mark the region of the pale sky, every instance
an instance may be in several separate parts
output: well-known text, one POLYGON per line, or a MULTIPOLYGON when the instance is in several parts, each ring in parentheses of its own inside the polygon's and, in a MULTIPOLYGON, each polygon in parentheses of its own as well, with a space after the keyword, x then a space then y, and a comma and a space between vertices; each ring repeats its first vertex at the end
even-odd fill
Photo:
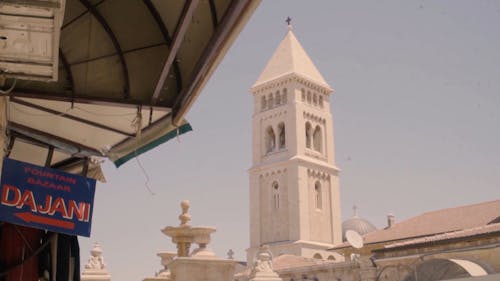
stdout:
POLYGON ((99 242, 104 250, 104 257, 113 280, 140 280, 153 274, 161 268, 157 252, 166 250, 175 251, 175 245, 159 230, 168 225, 177 226, 181 200, 190 199, 192 224, 217 227, 211 246, 219 257, 225 257, 228 249, 233 249, 238 259, 245 259, 245 249, 249 246, 248 173, 251 163, 251 131, 252 97, 249 91, 286 32, 285 17, 291 16, 294 33, 319 70, 335 91, 331 99, 335 130, 336 164, 341 168, 340 181, 342 216, 343 220, 353 215, 352 204, 359 206, 359 215, 380 227, 385 227, 387 213, 394 213, 398 221, 432 210, 499 199, 500 189, 500 1, 318 1, 264 0, 246 26, 186 117, 195 129, 139 157, 147 177, 135 159, 118 169, 108 162, 103 166, 109 183, 97 185, 91 239, 80 238, 82 266, 87 261, 93 242, 99 242))

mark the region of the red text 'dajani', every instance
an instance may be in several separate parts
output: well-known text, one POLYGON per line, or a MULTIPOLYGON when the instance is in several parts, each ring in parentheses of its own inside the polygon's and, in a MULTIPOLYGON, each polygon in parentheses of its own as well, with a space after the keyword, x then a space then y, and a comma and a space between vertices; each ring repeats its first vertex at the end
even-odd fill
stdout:
POLYGON ((46 214, 52 216, 58 212, 63 218, 72 220, 74 216, 79 221, 89 222, 90 214, 90 204, 83 202, 77 202, 74 200, 66 200, 61 197, 53 197, 50 195, 46 195, 45 199, 41 202, 37 202, 32 191, 27 189, 23 191, 16 187, 11 185, 5 184, 3 187, 0 204, 13 207, 20 209, 27 206, 34 213, 46 214))

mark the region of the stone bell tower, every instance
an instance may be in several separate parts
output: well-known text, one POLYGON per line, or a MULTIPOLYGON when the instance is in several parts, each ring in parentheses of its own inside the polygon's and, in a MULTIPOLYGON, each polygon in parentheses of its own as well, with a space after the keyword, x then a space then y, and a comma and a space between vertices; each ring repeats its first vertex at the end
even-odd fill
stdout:
POLYGON ((273 255, 288 254, 326 259, 336 258, 327 249, 342 241, 338 173, 334 158, 333 122, 330 107, 330 96, 333 90, 326 82, 300 44, 289 25, 287 33, 281 42, 258 79, 251 89, 254 99, 254 108, 252 120, 252 138, 253 162, 249 172, 250 180, 250 247, 247 252, 248 261, 251 262, 260 245, 268 245, 273 255))

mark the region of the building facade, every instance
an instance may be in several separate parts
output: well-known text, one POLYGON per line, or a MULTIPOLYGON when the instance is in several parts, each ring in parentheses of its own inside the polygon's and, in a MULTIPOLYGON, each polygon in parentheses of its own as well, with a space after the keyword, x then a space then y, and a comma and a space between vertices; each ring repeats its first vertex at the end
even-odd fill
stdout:
POLYGON ((428 212, 397 223, 394 215, 389 214, 387 228, 377 230, 373 225, 355 214, 341 225, 339 182, 339 169, 335 166, 333 120, 330 108, 330 98, 333 90, 325 81, 300 44, 289 26, 288 31, 251 90, 254 98, 252 122, 252 166, 250 170, 250 247, 247 251, 248 269, 236 273, 234 280, 239 281, 252 280, 253 274, 263 262, 258 257, 264 247, 271 256, 268 271, 273 271, 284 281, 310 280, 317 281, 324 280, 347 281, 355 280, 374 281, 500 280, 500 200, 428 212), (357 241, 347 241, 341 236, 349 230, 357 232, 357 241))
POLYGON ((338 176, 339 170, 335 165, 332 115, 330 111, 330 98, 333 90, 326 82, 298 41, 289 25, 289 30, 251 90, 254 98, 254 108, 252 120, 252 166, 250 171, 250 247, 247 252, 248 261, 252 261, 257 249, 262 245, 268 245, 273 255, 290 254, 307 257, 338 259, 340 257, 325 250, 342 241, 339 185, 338 176))

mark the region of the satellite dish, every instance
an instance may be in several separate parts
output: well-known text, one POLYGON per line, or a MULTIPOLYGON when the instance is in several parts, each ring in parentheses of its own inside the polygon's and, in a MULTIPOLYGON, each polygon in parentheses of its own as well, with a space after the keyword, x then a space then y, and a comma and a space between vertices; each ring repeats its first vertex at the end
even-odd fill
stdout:
POLYGON ((350 245, 357 249, 361 249, 363 247, 364 243, 363 244, 363 239, 359 233, 353 230, 347 230, 345 234, 347 241, 350 245))

